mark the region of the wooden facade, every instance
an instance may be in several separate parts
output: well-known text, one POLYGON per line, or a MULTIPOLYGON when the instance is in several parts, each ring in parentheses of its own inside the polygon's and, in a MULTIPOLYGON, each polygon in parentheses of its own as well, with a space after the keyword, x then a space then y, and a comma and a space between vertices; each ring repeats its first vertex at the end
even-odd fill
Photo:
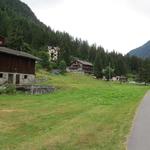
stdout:
POLYGON ((20 57, 13 55, 5 53, 0 53, 0 72, 5 72, 16 73, 31 74, 35 74, 35 60, 29 58, 21 57, 20 57))
POLYGON ((94 73, 93 72, 93 65, 90 63, 86 61, 78 60, 76 60, 72 62, 70 67, 69 68, 70 71, 82 72, 90 74, 94 73))

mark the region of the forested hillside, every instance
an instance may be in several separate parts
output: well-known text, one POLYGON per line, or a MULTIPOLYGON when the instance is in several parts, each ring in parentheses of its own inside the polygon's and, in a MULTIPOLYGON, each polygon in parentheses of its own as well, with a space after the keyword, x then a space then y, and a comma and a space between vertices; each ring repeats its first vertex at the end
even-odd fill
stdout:
POLYGON ((112 69, 114 67, 114 75, 125 75, 131 73, 137 74, 142 66, 143 60, 139 59, 135 57, 124 56, 115 52, 108 53, 103 47, 94 45, 89 45, 87 41, 84 41, 80 39, 75 38, 68 34, 69 33, 63 32, 55 31, 48 27, 38 20, 32 11, 27 5, 22 2, 18 0, 0 0, 0 35, 6 37, 6 46, 19 50, 28 52, 37 56, 43 58, 44 63, 41 63, 43 67, 48 68, 51 66, 51 62, 48 62, 47 46, 57 46, 61 48, 60 55, 58 61, 54 66, 57 67, 60 61, 64 60, 68 66, 69 65, 73 57, 78 57, 78 58, 92 62, 96 71, 100 69, 98 77, 102 77, 102 70, 106 68, 110 64, 112 69))

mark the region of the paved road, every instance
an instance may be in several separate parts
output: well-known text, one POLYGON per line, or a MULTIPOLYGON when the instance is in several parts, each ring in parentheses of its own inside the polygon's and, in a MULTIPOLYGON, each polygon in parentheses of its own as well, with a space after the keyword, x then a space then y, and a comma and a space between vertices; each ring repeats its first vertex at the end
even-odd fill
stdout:
POLYGON ((144 98, 142 102, 136 115, 136 117, 134 123, 133 128, 131 132, 131 135, 128 140, 128 150, 150 150, 150 91, 149 91, 144 98))

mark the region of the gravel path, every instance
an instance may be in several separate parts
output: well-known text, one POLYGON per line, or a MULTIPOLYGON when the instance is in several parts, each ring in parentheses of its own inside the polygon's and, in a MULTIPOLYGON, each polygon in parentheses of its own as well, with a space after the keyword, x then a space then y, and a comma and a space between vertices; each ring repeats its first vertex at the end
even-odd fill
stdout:
POLYGON ((131 133, 131 134, 128 140, 128 146, 127 144, 128 150, 150 150, 150 90, 145 96, 140 106, 136 115, 135 119, 131 133))

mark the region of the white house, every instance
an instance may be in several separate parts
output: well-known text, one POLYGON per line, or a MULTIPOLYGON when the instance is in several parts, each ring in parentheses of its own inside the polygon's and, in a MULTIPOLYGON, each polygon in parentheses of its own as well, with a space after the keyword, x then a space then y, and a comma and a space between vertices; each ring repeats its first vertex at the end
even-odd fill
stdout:
POLYGON ((48 50, 49 58, 50 61, 57 61, 59 54, 60 49, 61 48, 57 47, 48 46, 48 50))

